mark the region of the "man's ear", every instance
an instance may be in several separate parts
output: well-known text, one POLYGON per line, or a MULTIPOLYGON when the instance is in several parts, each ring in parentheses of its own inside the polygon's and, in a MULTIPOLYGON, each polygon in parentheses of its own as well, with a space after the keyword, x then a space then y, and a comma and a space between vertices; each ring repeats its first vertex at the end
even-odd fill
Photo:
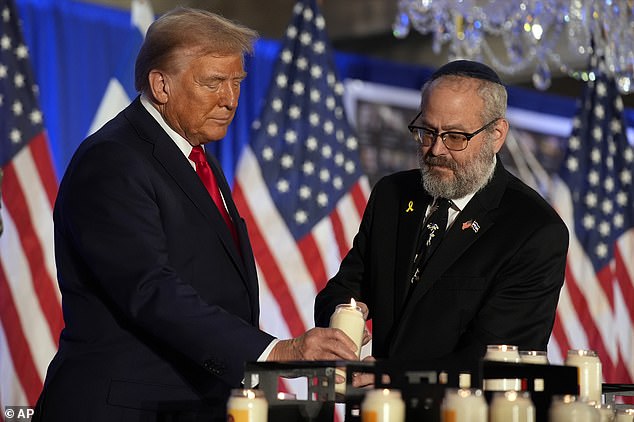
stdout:
POLYGON ((158 103, 163 104, 167 103, 169 96, 169 86, 166 75, 162 72, 157 70, 153 70, 149 73, 148 77, 150 89, 153 97, 158 103))
POLYGON ((499 152, 503 145, 506 139, 509 129, 509 123, 504 117, 495 123, 495 128, 493 134, 493 144, 495 153, 499 152))

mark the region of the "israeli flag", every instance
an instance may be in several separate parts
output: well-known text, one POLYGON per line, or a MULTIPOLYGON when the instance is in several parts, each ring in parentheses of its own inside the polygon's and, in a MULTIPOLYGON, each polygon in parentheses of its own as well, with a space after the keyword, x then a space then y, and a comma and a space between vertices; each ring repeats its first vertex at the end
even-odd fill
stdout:
POLYGON ((149 0, 132 0, 131 5, 131 26, 138 28, 138 39, 132 40, 124 46, 124 50, 121 56, 122 58, 108 84, 99 106, 89 128, 88 135, 92 134, 127 106, 137 94, 134 85, 134 66, 137 54, 142 43, 148 28, 154 20, 154 15, 152 7, 149 0))

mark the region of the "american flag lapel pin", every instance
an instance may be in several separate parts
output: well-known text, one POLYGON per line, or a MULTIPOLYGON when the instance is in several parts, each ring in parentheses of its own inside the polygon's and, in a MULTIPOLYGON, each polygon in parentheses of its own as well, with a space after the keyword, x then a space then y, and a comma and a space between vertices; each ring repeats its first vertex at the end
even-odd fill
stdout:
POLYGON ((476 220, 469 220, 467 221, 462 223, 462 229, 463 231, 468 229, 470 228, 476 233, 479 231, 480 227, 476 220))

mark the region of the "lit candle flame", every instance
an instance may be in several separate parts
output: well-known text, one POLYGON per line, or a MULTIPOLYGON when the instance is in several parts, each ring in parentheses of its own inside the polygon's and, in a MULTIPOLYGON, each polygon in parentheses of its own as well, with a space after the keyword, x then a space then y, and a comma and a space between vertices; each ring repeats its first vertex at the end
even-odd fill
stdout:
POLYGON ((356 302, 353 297, 352 299, 351 297, 350 306, 354 308, 356 307, 356 302))

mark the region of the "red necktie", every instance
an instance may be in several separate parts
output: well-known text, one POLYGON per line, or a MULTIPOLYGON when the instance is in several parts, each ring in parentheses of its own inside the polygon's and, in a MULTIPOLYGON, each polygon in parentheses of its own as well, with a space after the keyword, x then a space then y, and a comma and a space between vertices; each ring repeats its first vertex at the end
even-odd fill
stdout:
POLYGON ((197 173, 209 193, 225 222, 229 228, 236 245, 239 245, 236 229, 224 205, 215 176, 206 159, 203 148, 200 146, 194 146, 189 156, 189 157, 195 164, 197 173))

